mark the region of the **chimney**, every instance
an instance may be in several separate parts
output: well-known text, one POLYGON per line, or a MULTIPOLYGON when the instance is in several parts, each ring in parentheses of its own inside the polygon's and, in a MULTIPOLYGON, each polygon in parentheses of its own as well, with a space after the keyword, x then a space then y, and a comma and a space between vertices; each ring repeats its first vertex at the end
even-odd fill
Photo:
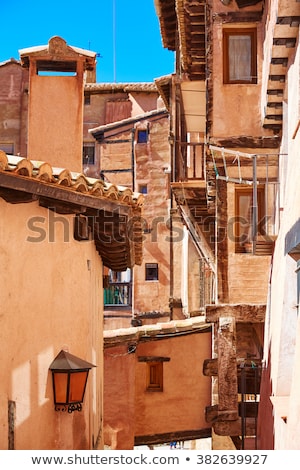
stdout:
POLYGON ((39 46, 23 49, 19 51, 22 66, 29 69, 28 133, 28 159, 45 161, 55 167, 65 168, 75 172, 82 172, 83 107, 85 74, 90 71, 94 72, 96 64, 96 53, 67 45, 63 38, 56 36, 49 39, 48 46, 39 46))

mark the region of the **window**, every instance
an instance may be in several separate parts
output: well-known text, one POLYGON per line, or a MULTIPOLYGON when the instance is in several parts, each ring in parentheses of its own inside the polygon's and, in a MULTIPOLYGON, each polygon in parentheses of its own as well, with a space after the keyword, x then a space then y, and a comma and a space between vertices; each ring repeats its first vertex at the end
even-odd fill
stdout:
POLYGON ((138 356, 138 362, 143 362, 146 366, 146 391, 155 391, 163 392, 163 362, 170 362, 170 357, 156 356, 138 356))
POLYGON ((138 192, 142 194, 147 194, 147 185, 145 184, 140 184, 138 187, 138 192))
POLYGON ((91 97, 89 93, 87 94, 85 94, 84 97, 84 105, 90 105, 91 103, 91 97))
POLYGON ((148 362, 147 365, 147 377, 146 390, 149 391, 163 391, 163 362, 148 362))
POLYGON ((93 165, 95 164, 95 144, 93 143, 84 143, 83 146, 83 164, 86 165, 90 164, 93 165))
POLYGON ((252 28, 244 29, 239 29, 224 29, 223 34, 223 81, 228 84, 243 83, 257 83, 257 62, 256 33, 256 29, 252 28))
POLYGON ((158 264, 156 263, 146 263, 145 268, 145 277, 146 281, 157 281, 158 279, 158 264))
POLYGON ((137 130, 137 143, 147 143, 148 139, 148 133, 147 129, 137 130))
MULTIPOLYGON (((247 244, 252 244, 253 238, 253 189, 248 187, 246 188, 237 188, 235 194, 235 213, 236 217, 235 222, 235 232, 236 252, 243 252, 247 251, 247 244)), ((257 188, 257 215, 258 225, 257 230, 258 234, 264 234, 264 218, 265 214, 264 205, 264 188, 262 187, 257 188)))

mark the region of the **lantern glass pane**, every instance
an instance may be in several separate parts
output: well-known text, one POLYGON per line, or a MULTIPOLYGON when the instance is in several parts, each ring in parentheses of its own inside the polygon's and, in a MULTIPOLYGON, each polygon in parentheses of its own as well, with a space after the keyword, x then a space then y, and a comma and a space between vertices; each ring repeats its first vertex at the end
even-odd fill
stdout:
POLYGON ((70 376, 69 400, 69 404, 70 403, 82 402, 88 373, 88 371, 85 371, 81 372, 72 373, 70 376))
POLYGON ((55 372, 53 375, 55 394, 55 399, 56 403, 66 403, 67 401, 67 389, 68 373, 61 373, 55 372))

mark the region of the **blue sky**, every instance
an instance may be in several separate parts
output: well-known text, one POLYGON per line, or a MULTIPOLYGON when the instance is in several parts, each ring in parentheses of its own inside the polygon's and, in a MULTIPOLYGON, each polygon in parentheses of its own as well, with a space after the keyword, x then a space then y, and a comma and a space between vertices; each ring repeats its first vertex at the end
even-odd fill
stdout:
POLYGON ((46 44, 51 37, 57 35, 61 36, 69 45, 91 50, 101 55, 97 60, 97 82, 152 82, 155 78, 172 73, 174 69, 174 53, 163 48, 160 32, 159 24, 154 5, 154 0, 95 0, 91 3, 77 0, 52 0, 46 3, 39 0, 0 0, 0 16, 1 20, 0 35, 0 62, 13 58, 19 59, 19 49, 46 44))

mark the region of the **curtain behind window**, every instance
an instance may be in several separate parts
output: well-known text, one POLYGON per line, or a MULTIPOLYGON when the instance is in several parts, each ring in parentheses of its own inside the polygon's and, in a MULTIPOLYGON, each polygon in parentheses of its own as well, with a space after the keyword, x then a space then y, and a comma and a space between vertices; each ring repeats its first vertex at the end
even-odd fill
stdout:
POLYGON ((229 49, 229 81, 252 81, 251 70, 251 37, 248 35, 230 35, 228 39, 229 49))

